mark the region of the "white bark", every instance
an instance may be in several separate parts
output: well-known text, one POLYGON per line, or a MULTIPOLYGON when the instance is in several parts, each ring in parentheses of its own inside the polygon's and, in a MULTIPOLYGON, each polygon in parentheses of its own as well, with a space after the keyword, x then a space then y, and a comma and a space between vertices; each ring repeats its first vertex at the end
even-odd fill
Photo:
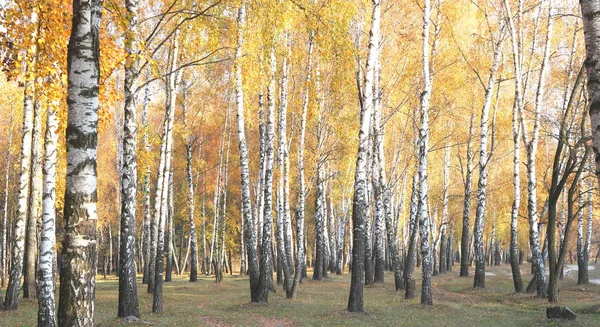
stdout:
POLYGON ((503 38, 502 32, 500 32, 494 44, 494 51, 492 65, 485 91, 484 102, 481 113, 480 130, 479 165, 479 178, 478 183, 476 213, 474 227, 474 258, 476 266, 474 280, 474 288, 485 288, 485 262, 483 236, 487 196, 487 186, 488 164, 491 158, 488 152, 488 135, 489 129, 488 125, 489 115, 495 83, 497 78, 496 74, 500 64, 501 50, 501 42, 503 38))
POLYGON ((255 238, 252 213, 250 193, 250 175, 247 143, 245 133, 244 106, 244 97, 242 81, 242 70, 241 63, 243 40, 243 31, 245 23, 245 3, 241 4, 236 21, 238 30, 234 66, 236 102, 237 126, 239 147, 241 182, 241 196, 244 234, 248 259, 249 275, 252 302, 259 302, 259 267, 256 255, 255 238))
MULTIPOLYGON (((18 308, 23 270, 23 266, 25 246, 26 223, 28 211, 31 165, 33 118, 33 105, 35 90, 35 82, 34 77, 36 69, 37 59, 37 40, 39 29, 36 29, 32 36, 33 44, 31 50, 34 55, 26 61, 24 70, 27 78, 24 83, 23 114, 23 119, 21 136, 22 140, 21 145, 19 178, 16 215, 14 219, 14 227, 12 232, 13 246, 11 254, 11 267, 4 305, 4 310, 15 310, 18 308)), ((35 12, 30 19, 31 23, 36 23, 38 19, 35 12)))
POLYGON ((368 207, 367 188, 367 173, 369 137, 371 129, 371 122, 373 106, 373 86, 375 63, 378 54, 380 35, 380 25, 381 5, 379 0, 372 0, 372 12, 371 27, 369 39, 369 47, 361 103, 360 127, 358 139, 358 147, 354 185, 352 227, 353 231, 352 260, 352 268, 351 285, 348 306, 349 312, 361 312, 364 310, 363 303, 363 295, 364 281, 363 276, 365 251, 364 244, 367 231, 366 228, 366 223, 368 207))
POLYGON ((68 54, 68 120, 66 136, 67 152, 66 183, 64 210, 65 231, 63 245, 63 257, 61 270, 60 297, 58 312, 58 326, 94 326, 95 279, 97 254, 96 249, 96 227, 97 215, 96 204, 97 198, 96 153, 98 117, 99 58, 100 24, 102 2, 96 0, 84 1, 74 1, 73 12, 73 23, 68 54))
POLYGON ((55 107, 49 107, 47 113, 46 131, 44 142, 45 153, 43 167, 43 177, 44 175, 43 188, 42 221, 39 250, 40 255, 38 273, 38 326, 56 326, 55 299, 55 287, 53 269, 53 263, 55 259, 55 245, 56 239, 55 232, 56 206, 55 208, 56 194, 56 167, 58 135, 57 133, 58 123, 57 113, 55 107))

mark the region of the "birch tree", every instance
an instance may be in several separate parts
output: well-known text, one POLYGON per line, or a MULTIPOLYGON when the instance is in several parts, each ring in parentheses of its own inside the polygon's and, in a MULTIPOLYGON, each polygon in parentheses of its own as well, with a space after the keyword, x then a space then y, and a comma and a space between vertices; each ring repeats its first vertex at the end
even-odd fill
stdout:
POLYGON ((373 106, 373 87, 375 62, 378 55, 380 35, 380 25, 381 5, 380 0, 372 0, 372 12, 371 27, 369 37, 368 54, 362 93, 360 101, 361 112, 360 119, 360 126, 358 138, 358 148, 355 173, 352 218, 353 239, 352 252, 352 269, 349 299, 347 309, 351 312, 360 312, 364 310, 363 304, 364 272, 365 242, 367 230, 366 223, 368 207, 367 188, 367 173, 369 137, 371 129, 371 122, 373 106))
POLYGON ((39 260, 38 279, 38 326, 42 326, 51 327, 56 326, 56 320, 55 289, 53 265, 55 258, 55 246, 56 238, 55 231, 56 209, 56 168, 58 136, 57 131, 58 125, 57 108, 50 106, 47 111, 46 129, 44 141, 44 146, 45 152, 43 166, 43 187, 42 220, 39 249, 40 256, 39 260))
POLYGON ((429 36, 431 7, 429 0, 424 0, 423 14, 422 55, 423 90, 420 96, 420 116, 418 166, 418 205, 417 214, 419 221, 421 245, 422 265, 422 279, 421 304, 433 305, 431 290, 431 277, 432 273, 431 250, 429 242, 429 231, 430 229, 427 208, 428 196, 427 171, 427 161, 429 146, 429 109, 432 85, 431 69, 430 64, 429 36))
POLYGON ((242 3, 238 11, 236 22, 237 28, 237 41, 234 64, 235 88, 236 99, 237 129, 239 147, 241 182, 242 196, 241 194, 242 210, 242 214, 244 218, 244 232, 247 256, 248 256, 248 271, 250 284, 251 302, 261 302, 260 275, 258 260, 256 256, 255 237, 253 226, 253 222, 250 193, 250 175, 247 143, 245 133, 244 106, 244 95, 242 81, 242 67, 240 62, 242 55, 242 49, 244 41, 245 13, 245 2, 242 3))
POLYGON ((137 293, 135 261, 135 232, 137 197, 137 118, 136 95, 138 73, 138 58, 139 52, 137 39, 138 5, 138 0, 127 0, 126 3, 128 28, 126 34, 125 47, 128 57, 125 66, 125 74, 124 89, 125 97, 124 104, 122 173, 121 178, 121 211, 120 236, 119 293, 118 316, 123 317, 134 316, 139 318, 139 309, 137 293))
POLYGON ((99 35, 102 1, 89 1, 81 0, 73 2, 73 20, 68 52, 68 117, 66 137, 67 159, 66 187, 64 205, 65 234, 62 247, 63 255, 60 277, 60 296, 58 312, 58 326, 94 326, 95 279, 96 265, 97 178, 96 174, 99 70, 99 35))
POLYGON ((157 229, 155 265, 152 313, 162 313, 163 309, 163 286, 164 238, 166 221, 168 213, 168 194, 172 176, 171 162, 172 160, 173 132, 174 116, 177 92, 177 86, 181 75, 173 70, 177 67, 177 62, 179 54, 179 30, 176 30, 174 35, 172 48, 170 53, 169 74, 166 85, 167 95, 165 103, 166 107, 164 129, 163 133, 164 151, 164 163, 162 175, 162 180, 158 179, 162 182, 161 193, 161 197, 159 200, 159 205, 157 229))
POLYGON ((469 135, 466 152, 466 162, 464 184, 464 195, 462 219, 461 246, 460 249, 460 259, 461 266, 459 275, 462 277, 467 277, 469 269, 469 238, 470 220, 472 189, 473 169, 474 171, 473 162, 474 157, 473 150, 474 128, 475 115, 473 114, 470 120, 469 135))
MULTIPOLYGON (((13 248, 11 254, 11 266, 9 280, 6 290, 6 296, 3 308, 5 310, 15 310, 18 308, 23 272, 26 226, 28 211, 31 170, 32 139, 35 86, 35 75, 37 60, 37 40, 39 32, 39 28, 37 28, 31 38, 33 41, 31 52, 33 54, 25 63, 24 71, 27 77, 24 83, 23 110, 23 119, 21 136, 22 142, 20 158, 20 165, 16 215, 14 219, 14 226, 12 234, 14 241, 13 248)), ((35 24, 39 22, 37 13, 33 12, 28 22, 35 24)))
POLYGON ((311 29, 309 33, 307 56, 306 72, 303 98, 302 103, 302 111, 298 151, 298 200, 296 212, 296 236, 297 258, 295 268, 294 278, 288 299, 292 299, 295 295, 298 284, 302 277, 303 266, 305 265, 304 259, 305 255, 304 238, 305 200, 306 194, 304 159, 304 153, 308 110, 310 95, 310 86, 312 66, 312 60, 314 44, 314 33, 311 29))
POLYGON ((41 90, 36 93, 36 97, 34 101, 34 119, 32 135, 31 170, 30 189, 27 220, 26 235, 24 272, 23 289, 23 297, 32 299, 36 298, 36 268, 38 257, 38 221, 41 215, 41 203, 43 183, 42 168, 42 130, 43 110, 40 97, 41 97, 41 90))
POLYGON ((278 228, 278 256, 282 265, 284 276, 284 288, 286 292, 286 297, 291 291, 292 282, 291 271, 292 263, 291 252, 291 235, 288 231, 288 228, 291 232, 291 220, 289 214, 289 158, 287 136, 287 121, 288 99, 288 60, 290 43, 288 34, 286 30, 285 36, 286 42, 286 47, 288 54, 283 56, 282 61, 282 69, 280 99, 278 118, 278 165, 279 173, 278 188, 279 216, 277 220, 281 222, 278 228))
MULTIPOLYGON (((9 127, 9 136, 5 158, 5 171, 4 178, 5 176, 3 197, 2 216, 2 228, 0 231, 0 239, 1 243, 0 252, 0 287, 6 287, 7 263, 7 250, 8 246, 7 242, 8 220, 8 202, 9 190, 10 170, 12 155, 14 111, 12 110, 9 127)), ((2 302, 2 297, 0 293, 0 302, 2 302)))
POLYGON ((592 0, 579 0, 582 15, 586 55, 585 65, 587 76, 587 90, 589 105, 589 112, 593 142, 592 140, 592 147, 594 155, 594 160, 596 164, 595 170, 596 178, 600 181, 600 133, 598 133, 600 125, 600 83, 597 83, 600 79, 600 16, 596 14, 600 9, 600 3, 592 0))
POLYGON ((493 92, 497 77, 497 71, 500 64, 501 51, 501 47, 503 36, 502 27, 500 27, 501 31, 493 41, 494 50, 492 64, 487 84, 485 90, 484 102, 481 113, 480 128, 479 165, 479 176, 477 192, 477 198, 476 213, 474 227, 474 259, 476 264, 473 287, 478 288, 485 288, 485 261, 483 237, 483 231, 485 219, 485 215, 487 195, 487 188, 488 164, 491 158, 488 152, 488 135, 489 129, 488 124, 490 108, 492 103, 493 92))
MULTIPOLYGON (((579 200, 578 202, 579 206, 577 214, 577 245, 576 243, 578 273, 577 276, 577 284, 582 285, 589 284, 588 264, 589 258, 589 252, 586 253, 586 245, 584 233, 584 201, 583 199, 584 195, 580 187, 578 198, 579 200)), ((588 219, 588 227, 591 223, 591 219, 588 219)), ((561 239, 562 243, 564 240, 564 235, 561 239)), ((591 190, 587 190, 588 193, 591 194, 591 190)), ((590 215, 590 212, 587 214, 590 215)))

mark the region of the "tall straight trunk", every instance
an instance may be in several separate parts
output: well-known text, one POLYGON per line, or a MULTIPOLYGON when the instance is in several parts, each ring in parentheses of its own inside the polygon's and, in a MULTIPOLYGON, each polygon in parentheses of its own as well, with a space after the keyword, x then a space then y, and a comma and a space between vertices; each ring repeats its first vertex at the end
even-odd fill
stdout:
POLYGON ((270 58, 270 81, 267 94, 267 107, 265 131, 265 147, 266 160, 265 165, 264 208, 264 217, 262 236, 260 274, 260 281, 259 302, 268 303, 268 295, 273 283, 272 278, 273 255, 271 235, 272 233, 272 216, 273 206, 272 202, 273 190, 273 176, 275 125, 274 121, 275 117, 275 91, 276 83, 275 79, 276 67, 275 49, 272 47, 270 58))
POLYGON ((373 89, 376 61, 378 54, 380 38, 380 23, 381 7, 380 0, 372 0, 372 16, 368 50, 368 55, 363 86, 362 97, 360 101, 361 112, 360 119, 360 126, 358 138, 358 148, 355 173, 353 202, 352 225, 353 232, 352 249, 352 268, 350 292, 347 309, 351 312, 360 312, 364 311, 363 298, 364 279, 363 281, 364 266, 366 230, 366 219, 368 219, 367 168, 368 163, 369 143, 373 105, 373 89))
MULTIPOLYGON (((579 188, 578 202, 579 206, 577 214, 577 219, 578 223, 577 228, 577 263, 578 267, 577 284, 580 285, 589 284, 588 263, 585 259, 584 238, 584 203, 583 192, 579 188)), ((588 192, 592 192, 589 189, 588 192)), ((564 241, 564 237, 562 241, 560 242, 564 241)))
MULTIPOLYGON (((326 274, 326 251, 325 228, 326 213, 325 184, 325 156, 323 150, 325 138, 324 131, 324 124, 322 116, 323 105, 322 92, 318 86, 316 95, 317 105, 317 122, 316 170, 315 208, 315 228, 314 232, 315 238, 315 261, 313 273, 313 280, 322 280, 323 275, 326 274)), ((320 73, 317 67, 315 82, 320 87, 320 73)))
MULTIPOLYGON (((432 275, 436 277, 439 273, 439 269, 438 265, 439 261, 437 259, 437 249, 439 242, 439 238, 440 234, 437 230, 438 218, 438 207, 439 206, 435 205, 433 215, 429 214, 429 222, 431 237, 431 249, 432 271, 432 275)), ((430 204, 427 205, 430 206, 430 204)))
POLYGON ((280 94, 280 103, 278 117, 278 161, 277 163, 279 172, 278 189, 278 201, 279 205, 278 216, 278 234, 277 238, 278 244, 278 256, 282 265, 284 280, 284 288, 286 292, 286 296, 290 293, 292 284, 291 269, 292 264, 291 251, 291 236, 288 232, 291 223, 289 213, 289 159, 287 136, 287 118, 288 96, 288 67, 289 45, 289 36, 287 31, 285 37, 287 45, 287 55, 283 56, 282 61, 281 89, 280 94))
POLYGON ((97 260, 96 245, 96 224, 97 218, 96 203, 97 199, 96 152, 97 141, 99 68, 99 48, 100 24, 102 1, 73 1, 73 23, 68 51, 68 122, 66 134, 67 165, 64 210, 65 231, 62 249, 62 263, 60 277, 60 296, 58 312, 58 326, 94 326, 95 277, 97 260))
POLYGON ((442 218, 440 228, 440 238, 439 271, 441 273, 445 273, 447 268, 446 262, 447 260, 447 226, 449 218, 448 208, 449 204, 449 187, 450 162, 450 147, 446 146, 444 154, 443 184, 442 209, 442 218))
POLYGON ((108 225, 108 245, 107 262, 108 260, 107 268, 107 272, 105 272, 105 276, 103 277, 106 277, 106 273, 110 274, 112 271, 113 259, 112 261, 113 255, 113 245, 112 228, 110 222, 108 225))
MULTIPOLYGON (((335 268, 337 252, 337 248, 336 243, 337 239, 336 226, 335 207, 331 198, 332 191, 331 189, 333 183, 329 183, 328 204, 328 220, 329 218, 328 227, 328 235, 329 255, 328 270, 331 272, 335 272, 335 268)), ((330 177, 334 174, 330 173, 330 177)))
MULTIPOLYGON (((2 211, 2 228, 0 232, 0 287, 4 288, 6 286, 7 262, 7 250, 8 246, 7 242, 8 220, 8 200, 9 190, 10 174, 11 168, 10 170, 12 156, 13 134, 14 111, 11 111, 11 116, 9 126, 9 136, 6 153, 5 162, 5 174, 2 211)), ((0 294, 0 302, 2 302, 2 297, 0 294)))
POLYGON ((29 205, 27 221, 24 271, 23 292, 23 297, 32 299, 36 298, 36 269, 38 257, 38 221, 41 221, 41 204, 43 187, 42 164, 42 124, 43 110, 39 96, 37 94, 34 103, 34 121, 32 139, 31 174, 30 186, 29 205))
POLYGON ((589 113, 591 125, 592 143, 592 148, 594 152, 594 160, 596 164, 595 173, 600 185, 600 134, 598 131, 600 127, 600 83, 597 82, 600 80, 600 60, 597 59, 600 57, 600 15, 596 15, 600 9, 600 3, 592 0, 579 0, 582 14, 586 54, 585 66, 587 74, 587 90, 589 105, 589 113))
POLYGON ((191 253, 190 270, 189 282, 197 282, 198 268, 198 248, 196 231, 195 218, 194 214, 195 210, 195 204, 194 185, 192 179, 192 158, 193 152, 192 145, 188 143, 186 147, 187 167, 186 172, 188 191, 188 204, 189 226, 190 230, 189 232, 191 253))
MULTIPOLYGON (((123 121, 123 117, 117 107, 115 111, 116 138, 117 142, 116 165, 116 169, 118 177, 118 182, 119 192, 115 200, 118 204, 117 207, 117 211, 121 213, 121 195, 120 193, 123 183, 122 177, 123 173, 123 126, 122 128, 123 121)), ((120 251, 121 247, 121 221, 120 217, 116 219, 117 223, 117 234, 116 239, 117 245, 115 259, 114 261, 115 265, 115 273, 118 278, 121 270, 120 267, 120 259, 121 255, 120 251)))
POLYGON ((372 128, 372 156, 371 167, 372 181, 371 185, 373 193, 374 207, 373 230, 374 228, 372 243, 375 264, 373 278, 374 283, 384 283, 385 261, 385 214, 383 206, 383 188, 386 186, 381 184, 381 179, 380 175, 384 168, 380 157, 383 153, 383 148, 380 153, 379 149, 384 147, 381 126, 381 117, 379 81, 379 66, 377 57, 375 64, 374 75, 373 107, 372 128))
POLYGON ((418 171, 416 171, 413 176, 410 204, 409 223, 409 234, 408 247, 406 257, 404 264, 403 277, 403 285, 405 289, 405 298, 408 299, 415 297, 415 281, 412 276, 416 263, 417 243, 417 237, 419 229, 418 210, 418 171))
POLYGON ((345 236, 347 220, 348 216, 348 202, 344 194, 342 201, 342 216, 338 223, 337 230, 337 246, 336 269, 336 275, 343 275, 344 265, 345 267, 344 252, 345 236))
MULTIPOLYGON (((32 136, 34 116, 35 76, 37 61, 37 40, 39 33, 39 26, 30 38, 33 40, 31 49, 32 57, 26 60, 24 70, 26 77, 24 83, 23 110, 23 119, 21 136, 22 140, 20 160, 19 180, 16 215, 14 219, 14 226, 11 239, 14 240, 10 261, 10 273, 8 285, 6 291, 6 296, 3 308, 5 310, 16 310, 20 299, 21 281, 23 274, 24 255, 25 249, 26 227, 28 215, 30 189, 32 146, 32 136)), ((30 19, 31 23, 35 23, 40 24, 37 15, 34 14, 30 19)))
POLYGON ((219 214, 220 206, 219 208, 220 193, 221 171, 222 167, 223 147, 223 139, 221 143, 221 148, 219 154, 220 161, 217 169, 216 180, 216 187, 214 191, 213 202, 213 213, 212 236, 208 264, 208 275, 210 275, 213 270, 214 259, 215 255, 215 251, 218 253, 218 234, 219 214), (215 244, 217 248, 215 249, 215 244))
POLYGON ((165 178, 164 171, 166 160, 166 148, 168 135, 167 131, 169 122, 169 113, 165 111, 165 116, 163 124, 163 134, 161 140, 161 145, 156 182, 156 186, 152 221, 150 225, 150 256, 148 266, 148 285, 147 292, 153 295, 155 287, 156 259, 157 253, 158 237, 161 217, 162 199, 165 195, 162 194, 167 192, 163 187, 165 178))
POLYGON ((264 208, 264 188, 265 166, 265 140, 264 109, 264 96, 262 90, 258 93, 258 101, 259 139, 259 169, 258 171, 255 195, 254 222, 254 228, 256 236, 255 239, 258 243, 253 245, 257 250, 260 255, 262 235, 262 231, 264 208))
POLYGON ((137 116, 136 97, 137 79, 139 75, 138 68, 137 22, 138 0, 126 0, 128 27, 126 34, 125 46, 128 57, 125 66, 125 77, 124 88, 125 98, 123 128, 123 148, 121 186, 121 225, 120 236, 119 293, 118 316, 123 317, 133 316, 139 317, 139 307, 137 293, 135 261, 135 231, 137 199, 137 116))
POLYGON ((592 235, 593 217, 593 195, 591 185, 589 185, 590 188, 587 193, 588 197, 587 198, 587 222, 586 237, 585 244, 583 250, 583 261, 585 264, 585 269, 588 269, 587 265, 588 265, 590 257, 591 239, 592 235))
POLYGON ((220 246, 221 251, 217 265, 218 269, 217 274, 218 274, 217 279, 218 283, 222 280, 223 268, 220 266, 225 264, 226 255, 225 242, 226 228, 227 206, 229 173, 229 155, 230 151, 231 129, 229 125, 229 111, 228 109, 226 114, 227 136, 227 141, 225 158, 224 167, 224 174, 222 191, 221 228, 221 248, 220 246))
POLYGON ((494 51, 492 65, 485 91, 484 102, 481 113, 480 130, 479 169, 479 175, 477 193, 477 198, 476 213, 474 225, 474 251, 475 271, 473 287, 478 288, 485 288, 485 261, 483 236, 487 195, 487 181, 488 167, 491 157, 491 153, 488 154, 488 135, 489 129, 488 124, 490 108, 492 103, 492 98, 494 91, 494 86, 496 83, 496 74, 500 63, 501 51, 501 44, 503 37, 502 31, 498 36, 494 43, 494 51))
POLYGON ((295 295, 298 283, 302 280, 303 270, 306 264, 305 260, 304 231, 305 209, 305 195, 306 191, 304 161, 304 153, 308 108, 310 96, 310 85, 312 66, 312 56, 314 45, 314 31, 310 30, 309 34, 305 84, 302 106, 302 112, 298 151, 298 202, 296 212, 296 225, 297 257, 294 278, 290 293, 287 298, 292 299, 295 295))
POLYGON ((240 161, 242 214, 244 221, 244 232, 247 256, 248 256, 248 271, 250 284, 251 298, 252 302, 260 302, 260 277, 259 264, 256 256, 255 237, 253 226, 253 222, 250 192, 250 176, 249 167, 248 150, 245 132, 244 107, 244 97, 242 81, 242 69, 240 61, 242 56, 243 38, 243 30, 245 23, 245 5, 243 2, 238 11, 236 23, 238 28, 237 41, 234 64, 235 85, 236 97, 236 111, 240 161))
POLYGON ((39 249, 38 290, 38 326, 44 326, 51 327, 56 326, 55 297, 55 283, 54 278, 53 263, 55 259, 55 247, 56 237, 55 233, 56 205, 56 167, 58 136, 57 132, 58 126, 58 121, 57 112, 55 107, 49 107, 47 111, 46 131, 44 141, 45 152, 43 166, 43 189, 42 220, 39 249))
POLYGON ((206 198, 206 175, 207 174, 203 173, 203 188, 201 204, 202 226, 202 274, 208 274, 208 268, 209 264, 207 261, 207 254, 206 247, 207 249, 206 226, 206 206, 205 202, 206 198))
POLYGON ((472 115, 470 120, 469 137, 467 145, 466 161, 466 168, 464 184, 465 188, 464 195, 462 221, 462 226, 460 256, 460 277, 467 277, 469 273, 469 235, 470 223, 471 201, 473 170, 473 164, 474 156, 473 152, 474 126, 475 115, 472 115))
POLYGON ((218 243, 219 227, 220 220, 219 219, 219 213, 221 209, 220 204, 221 196, 223 163, 225 142, 225 137, 227 121, 227 116, 225 122, 223 125, 222 135, 220 144, 219 157, 219 162, 217 168, 214 194, 213 199, 213 229, 212 236, 208 269, 209 276, 212 270, 216 267, 216 263, 218 260, 219 247, 218 243))
POLYGON ((162 177, 161 197, 159 201, 159 222, 157 225, 158 231, 156 247, 155 268, 152 313, 162 313, 163 309, 163 271, 165 234, 165 228, 168 212, 168 202, 169 185, 172 181, 172 167, 173 129, 175 114, 175 110, 177 91, 177 86, 181 75, 172 71, 177 67, 177 62, 179 54, 179 30, 176 30, 173 39, 173 44, 170 56, 170 62, 169 66, 171 73, 167 80, 167 93, 165 119, 165 124, 166 128, 163 132, 163 136, 166 140, 164 147, 164 165, 162 173, 162 177))
POLYGON ((420 98, 420 120, 418 166, 418 207, 417 214, 419 219, 421 243, 422 267, 422 279, 421 304, 433 305, 431 290, 431 278, 432 272, 431 251, 429 241, 429 222, 427 208, 428 189, 427 180, 427 160, 429 147, 428 143, 429 139, 429 111, 431 92, 431 86, 432 82, 429 59, 430 59, 429 46, 430 13, 431 9, 429 0, 424 0, 424 8, 422 41, 423 45, 422 61, 423 79, 424 86, 420 98))
MULTIPOLYGON (((151 259, 151 242, 152 236, 150 227, 152 218, 151 210, 150 175, 150 163, 148 159, 147 161, 143 177, 144 212, 143 231, 143 243, 142 247, 143 251, 143 272, 142 283, 147 285, 149 277, 149 271, 151 259)), ((149 132, 147 107, 150 99, 150 89, 146 84, 142 108, 141 121, 143 129, 143 146, 146 157, 149 158, 151 150, 149 139, 149 132)), ((147 72, 147 80, 149 75, 147 72)))
POLYGON ((168 187, 167 210, 167 222, 166 220, 167 231, 165 236, 166 254, 166 263, 165 278, 165 282, 172 282, 172 274, 174 259, 174 245, 173 247, 175 233, 173 224, 174 214, 173 175, 172 169, 169 173, 170 178, 168 187))

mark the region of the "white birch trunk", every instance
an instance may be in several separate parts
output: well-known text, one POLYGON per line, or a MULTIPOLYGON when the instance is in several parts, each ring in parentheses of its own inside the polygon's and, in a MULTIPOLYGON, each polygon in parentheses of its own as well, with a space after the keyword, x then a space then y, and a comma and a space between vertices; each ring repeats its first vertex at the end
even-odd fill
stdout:
POLYGON ((476 212, 473 237, 474 241, 473 245, 474 249, 474 260, 476 264, 473 287, 478 288, 485 288, 485 261, 483 237, 487 195, 487 183, 488 165, 491 158, 488 152, 488 135, 489 129, 488 125, 489 115, 496 78, 496 74, 500 63, 502 35, 498 35, 497 39, 494 43, 494 51, 492 65, 485 91, 484 102, 481 113, 480 129, 479 166, 479 176, 477 192, 477 199, 476 212))
POLYGON ((44 178, 43 185, 42 222, 39 248, 38 289, 38 326, 44 326, 51 327, 56 326, 55 287, 54 278, 53 263, 55 259, 55 244, 56 240, 55 229, 56 209, 55 205, 56 199, 56 167, 58 136, 57 132, 58 124, 57 113, 55 107, 49 107, 47 113, 46 130, 44 142, 45 153, 43 167, 43 174, 44 178))
POLYGON ((68 54, 68 125, 66 134, 67 156, 66 185, 64 207, 65 234, 63 244, 63 257, 61 270, 60 297, 58 312, 58 326, 94 326, 95 277, 97 260, 96 245, 97 193, 96 158, 98 111, 99 59, 100 24, 102 1, 90 0, 74 1, 73 12, 73 23, 68 54))
POLYGON ((244 223, 244 232, 248 262, 248 269, 252 302, 259 302, 260 286, 259 266, 256 255, 255 236, 253 225, 250 191, 250 175, 247 143, 245 133, 244 106, 244 97, 242 81, 242 67, 240 62, 242 55, 244 24, 245 26, 245 3, 242 3, 238 11, 237 20, 237 42, 234 65, 237 125, 239 147, 241 182, 241 192, 242 212, 244 223))
MULTIPOLYGON (((24 84, 23 113, 23 119, 21 136, 22 140, 20 159, 19 182, 17 200, 17 209, 13 224, 14 226, 12 233, 13 247, 11 254, 11 266, 9 279, 3 309, 6 310, 15 310, 18 308, 21 286, 21 280, 23 276, 23 268, 25 245, 26 226, 29 200, 31 168, 33 118, 33 104, 35 92, 35 75, 37 60, 37 40, 39 29, 36 29, 34 34, 30 37, 34 40, 31 53, 34 55, 27 60, 25 70, 26 78, 24 84)), ((38 20, 37 14, 34 13, 30 19, 30 23, 36 23, 38 20)))
POLYGON ((373 86, 375 62, 378 55, 380 36, 380 25, 381 5, 379 0, 372 0, 372 15, 368 53, 361 103, 360 127, 358 139, 358 147, 354 185, 352 227, 353 231, 352 260, 352 268, 351 285, 347 310, 351 312, 360 312, 364 311, 363 298, 364 278, 363 280, 365 249, 364 244, 366 237, 366 223, 368 207, 367 180, 368 151, 373 105, 373 86))

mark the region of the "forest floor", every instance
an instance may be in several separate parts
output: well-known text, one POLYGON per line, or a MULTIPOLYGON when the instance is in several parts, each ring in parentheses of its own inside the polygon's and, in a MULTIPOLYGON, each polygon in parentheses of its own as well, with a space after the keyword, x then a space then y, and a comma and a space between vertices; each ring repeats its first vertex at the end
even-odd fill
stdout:
MULTIPOLYGON (((393 282, 393 274, 386 273, 386 283, 365 288, 364 299, 366 314, 352 314, 345 311, 350 283, 348 272, 341 276, 331 275, 318 283, 307 278, 299 287, 295 301, 286 300, 279 286, 277 293, 270 295, 270 305, 253 305, 249 303, 249 279, 226 275, 221 284, 216 284, 212 278, 203 278, 197 283, 189 283, 186 276, 174 276, 173 282, 164 284, 164 314, 151 314, 152 298, 138 277, 138 293, 140 301, 140 312, 142 320, 153 326, 462 326, 600 326, 600 285, 576 286, 576 265, 567 265, 567 275, 560 283, 560 305, 565 305, 577 312, 577 320, 573 322, 549 321, 545 316, 546 301, 529 294, 514 294, 509 265, 487 268, 486 289, 472 289, 472 277, 459 278, 456 264, 453 272, 433 277, 433 296, 434 306, 428 307, 420 305, 420 283, 417 283, 417 297, 410 300, 404 300, 404 292, 395 292, 393 282)), ((95 326, 121 326, 126 324, 116 317, 118 294, 118 280, 115 276, 104 279, 98 275, 96 298, 95 326)), ((0 312, 0 327, 36 326, 37 301, 24 299, 16 312, 0 312)), ((600 279, 600 263, 597 270, 590 267, 590 279, 600 279)), ((418 267, 414 275, 419 281, 421 272, 418 267)), ((524 279, 527 283, 532 275, 524 274, 524 279)), ((526 273, 528 265, 522 265, 521 271, 526 273)))

